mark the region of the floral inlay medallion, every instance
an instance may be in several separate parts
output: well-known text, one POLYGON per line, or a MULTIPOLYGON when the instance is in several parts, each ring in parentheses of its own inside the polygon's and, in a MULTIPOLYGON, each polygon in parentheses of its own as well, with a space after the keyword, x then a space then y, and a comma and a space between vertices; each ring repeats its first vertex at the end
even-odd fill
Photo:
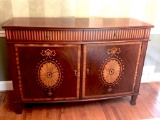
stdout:
POLYGON ((39 79, 40 79, 42 84, 46 87, 52 87, 54 86, 58 83, 60 76, 61 78, 59 70, 58 65, 57 66, 54 62, 50 61, 46 61, 42 63, 39 68, 38 75, 39 79))
POLYGON ((117 81, 121 74, 122 68, 122 66, 120 62, 116 59, 109 59, 109 60, 105 62, 107 63, 105 63, 102 71, 102 75, 105 82, 111 84, 111 83, 115 83, 117 81))
POLYGON ((119 82, 122 77, 124 73, 124 67, 123 60, 118 56, 121 52, 121 49, 119 48, 114 47, 112 48, 107 50, 108 57, 103 61, 103 65, 102 63, 99 72, 100 70, 100 77, 99 77, 101 81, 102 84, 107 87, 107 92, 109 93, 113 92, 116 88, 116 87, 119 83, 119 82))
POLYGON ((46 50, 42 50, 40 54, 44 57, 46 58, 42 58, 36 67, 36 75, 37 73, 36 79, 38 84, 45 90, 46 90, 48 95, 51 96, 53 95, 53 90, 55 90, 58 86, 59 88, 60 84, 63 80, 63 70, 61 64, 57 61, 55 57, 56 53, 56 51, 55 50, 47 49, 46 50))

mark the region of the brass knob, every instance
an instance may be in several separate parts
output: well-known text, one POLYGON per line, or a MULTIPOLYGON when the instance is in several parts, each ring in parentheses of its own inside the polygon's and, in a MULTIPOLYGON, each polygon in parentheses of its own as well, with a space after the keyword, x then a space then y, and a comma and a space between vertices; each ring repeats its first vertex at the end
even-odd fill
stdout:
POLYGON ((86 69, 86 74, 89 75, 89 71, 90 73, 89 69, 86 69))
POLYGON ((77 76, 77 70, 74 70, 74 76, 77 76))
POLYGON ((49 38, 50 36, 50 34, 46 34, 46 38, 49 38))

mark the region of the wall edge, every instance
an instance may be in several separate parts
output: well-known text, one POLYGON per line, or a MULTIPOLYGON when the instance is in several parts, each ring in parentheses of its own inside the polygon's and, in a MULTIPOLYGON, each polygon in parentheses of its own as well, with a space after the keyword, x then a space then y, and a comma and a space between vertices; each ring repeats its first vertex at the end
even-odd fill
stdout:
POLYGON ((5 37, 5 31, 0 31, 0 37, 5 37))
POLYGON ((13 90, 13 85, 12 81, 0 81, 0 91, 2 91, 13 90))

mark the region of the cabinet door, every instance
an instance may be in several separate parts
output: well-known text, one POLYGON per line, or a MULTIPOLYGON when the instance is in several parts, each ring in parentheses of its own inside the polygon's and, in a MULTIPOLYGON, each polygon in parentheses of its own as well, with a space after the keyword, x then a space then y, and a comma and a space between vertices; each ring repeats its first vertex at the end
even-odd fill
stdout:
POLYGON ((82 88, 83 86, 82 92, 82 96, 83 98, 102 97, 110 97, 120 95, 118 96, 124 95, 128 95, 133 93, 135 84, 136 83, 137 71, 138 68, 141 51, 141 47, 142 43, 140 42, 128 42, 124 43, 120 42, 122 43, 118 43, 98 44, 92 44, 84 45, 83 48, 83 77, 82 88))
POLYGON ((58 45, 38 44, 15 44, 15 48, 16 60, 18 75, 19 87, 22 101, 32 101, 59 100, 63 100, 78 99, 79 97, 79 93, 80 71, 80 49, 81 49, 79 45, 58 45))

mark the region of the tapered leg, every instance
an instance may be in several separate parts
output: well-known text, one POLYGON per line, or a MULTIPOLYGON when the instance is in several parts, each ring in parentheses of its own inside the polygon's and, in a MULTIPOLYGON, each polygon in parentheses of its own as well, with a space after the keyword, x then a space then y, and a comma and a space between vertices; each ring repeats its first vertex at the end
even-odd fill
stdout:
POLYGON ((17 114, 22 114, 22 112, 23 104, 21 103, 15 103, 16 111, 17 114))
POLYGON ((138 96, 139 95, 132 95, 131 98, 130 104, 132 105, 136 105, 136 100, 138 96))

